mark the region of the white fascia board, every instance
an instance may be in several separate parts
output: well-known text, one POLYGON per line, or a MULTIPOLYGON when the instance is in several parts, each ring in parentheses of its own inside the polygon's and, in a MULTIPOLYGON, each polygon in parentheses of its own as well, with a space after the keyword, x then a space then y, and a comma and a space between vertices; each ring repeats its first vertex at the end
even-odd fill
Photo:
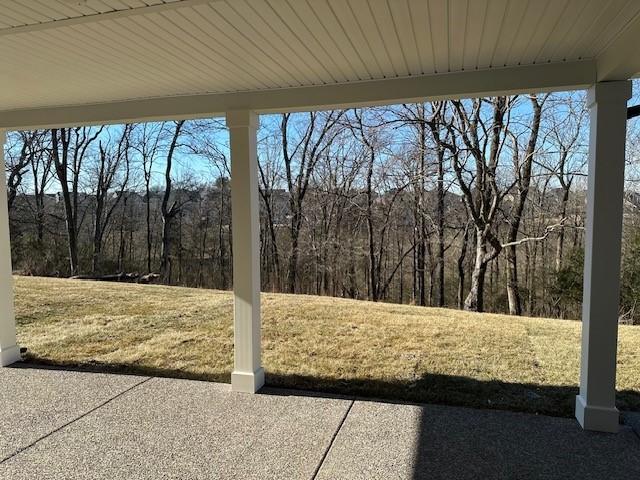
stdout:
POLYGON ((0 129, 14 130, 97 124, 105 124, 200 118, 220 116, 230 110, 251 110, 261 113, 272 113, 393 104, 408 102, 554 91, 565 91, 587 88, 596 81, 595 61, 586 61, 530 65, 450 73, 317 86, 218 94, 202 94, 65 106, 50 106, 41 108, 0 111, 0 129))

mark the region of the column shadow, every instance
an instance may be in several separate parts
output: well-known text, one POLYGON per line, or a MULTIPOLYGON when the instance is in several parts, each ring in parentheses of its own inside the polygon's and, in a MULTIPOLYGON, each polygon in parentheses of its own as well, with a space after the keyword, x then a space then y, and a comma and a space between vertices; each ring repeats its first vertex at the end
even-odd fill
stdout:
MULTIPOLYGON (((458 406, 485 409, 496 409, 573 418, 575 397, 578 392, 578 386, 554 385, 543 385, 527 383, 512 383, 495 380, 484 380, 454 375, 428 374, 416 380, 386 380, 366 378, 352 378, 338 379, 320 376, 273 373, 266 371, 266 388, 295 390, 299 394, 332 394, 365 399, 458 406)), ((28 359, 15 364, 13 368, 36 368, 59 369, 84 372, 106 373, 174 378, 225 383, 230 383, 230 372, 216 373, 198 373, 177 369, 159 368, 133 364, 92 362, 82 363, 55 362, 44 359, 28 359)), ((617 405, 620 410, 640 411, 640 391, 625 390, 617 392, 617 405)))
MULTIPOLYGON (((291 395, 415 405, 420 408, 413 432, 394 432, 399 434, 414 435, 411 470, 411 480, 464 479, 640 479, 640 439, 627 425, 616 435, 583 431, 573 417, 573 406, 578 387, 488 381, 449 375, 427 375, 415 381, 367 379, 357 378, 341 380, 301 375, 267 374, 267 386, 259 392, 263 395, 291 395)), ((126 374, 210 381, 229 383, 230 374, 204 375, 169 369, 107 364, 57 365, 31 361, 16 364, 13 368, 58 369, 86 372, 126 374)), ((617 396, 620 410, 640 410, 640 391, 620 391, 617 396)), ((375 446, 371 446, 370 456, 376 455, 375 446)), ((372 423, 383 419, 371 418, 372 423)), ((362 444, 366 449, 367 443, 365 438, 362 444)))

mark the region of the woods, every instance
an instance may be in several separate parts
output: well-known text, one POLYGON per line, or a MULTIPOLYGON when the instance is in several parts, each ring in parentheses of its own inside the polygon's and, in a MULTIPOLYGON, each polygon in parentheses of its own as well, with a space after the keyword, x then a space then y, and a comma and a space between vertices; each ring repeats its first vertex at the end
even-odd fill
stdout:
MULTIPOLYGON (((259 157, 262 290, 317 294, 379 301, 564 318, 580 317, 588 128, 582 92, 457 100, 333 111, 262 116, 259 134, 259 157)), ((58 276, 157 273, 162 283, 228 290, 232 284, 232 222, 230 204, 228 136, 220 119, 74 128, 10 133, 6 156, 14 270, 27 274, 58 276)), ((630 323, 638 319, 635 292, 640 291, 640 194, 636 191, 637 126, 630 120, 624 230, 622 318, 630 323)))

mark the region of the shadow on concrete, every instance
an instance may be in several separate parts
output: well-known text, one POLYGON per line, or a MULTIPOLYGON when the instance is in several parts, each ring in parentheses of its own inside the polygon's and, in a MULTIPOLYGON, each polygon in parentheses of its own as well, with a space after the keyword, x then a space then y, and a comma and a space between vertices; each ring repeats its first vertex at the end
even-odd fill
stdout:
MULTIPOLYGON (((347 464, 337 478, 396 478, 397 459, 384 460, 385 455, 406 447, 408 468, 402 478, 423 479, 550 479, 576 478, 587 479, 640 479, 640 440, 629 426, 624 426, 619 435, 584 432, 573 418, 573 403, 577 388, 566 386, 545 386, 488 381, 445 375, 429 375, 411 382, 362 379, 339 380, 307 376, 267 374, 267 386, 259 392, 264 395, 283 396, 292 395, 365 401, 336 433, 334 439, 341 444, 336 452, 329 448, 325 454, 347 464), (362 471, 377 461, 384 466, 384 475, 362 477, 362 471), (371 438, 376 435, 391 441, 389 449, 371 438), (374 433, 363 434, 362 425, 375 426, 374 433), (371 403, 372 400, 381 401, 388 406, 371 403), (351 456, 349 447, 359 454, 351 456), (412 405, 406 409, 400 406, 406 403, 412 405)), ((29 361, 17 364, 15 368, 51 369, 192 379, 229 383, 229 375, 200 375, 182 371, 125 365, 90 363, 78 365, 55 365, 44 362, 29 361)), ((619 392, 619 406, 640 407, 640 394, 636 392, 619 392)))
POLYGON ((484 410, 460 409, 433 406, 422 410, 414 460, 413 480, 455 479, 606 479, 640 479, 640 440, 630 427, 624 426, 617 435, 583 431, 574 419, 484 410))
MULTIPOLYGON (((594 479, 638 480, 640 476, 640 439, 630 426, 622 426, 618 435, 584 431, 573 416, 577 386, 546 386, 488 381, 445 375, 429 375, 411 383, 357 379, 341 382, 302 376, 267 376, 269 384, 278 387, 273 394, 288 394, 282 389, 294 385, 289 394, 301 395, 300 388, 311 388, 310 395, 320 395, 315 391, 328 392, 337 398, 354 398, 359 401, 376 401, 394 405, 407 404, 418 407, 416 418, 402 418, 417 409, 357 409, 356 415, 338 435, 344 436, 336 454, 345 462, 354 464, 344 468, 336 478, 406 478, 393 473, 399 465, 397 458, 383 460, 388 454, 384 445, 374 443, 385 438, 395 439, 389 445, 413 446, 413 462, 408 475, 412 480, 543 479, 594 479), (363 424, 375 425, 379 423, 384 432, 372 433, 363 424), (414 424, 412 432, 404 432, 405 440, 400 430, 414 424), (364 436, 354 432, 370 432, 364 436), (357 453, 369 449, 368 454, 357 453)), ((618 406, 622 409, 640 406, 640 393, 632 391, 618 392, 618 406)))
MULTIPOLYGON (((448 375, 430 374, 414 380, 385 380, 362 378, 338 379, 317 376, 276 374, 266 372, 266 387, 260 392, 267 394, 285 394, 281 389, 294 391, 298 394, 321 395, 331 394, 339 398, 343 397, 400 402, 434 404, 515 411, 573 418, 575 397, 579 388, 572 386, 542 385, 522 383, 510 383, 493 380, 482 380, 466 377, 448 375)), ((75 364, 62 364, 40 359, 29 359, 16 365, 16 368, 47 368, 100 373, 109 373, 185 379, 226 383, 230 383, 230 373, 197 373, 176 369, 157 368, 132 364, 117 364, 94 362, 75 364)), ((617 403, 619 410, 640 411, 640 391, 618 391, 617 403)))

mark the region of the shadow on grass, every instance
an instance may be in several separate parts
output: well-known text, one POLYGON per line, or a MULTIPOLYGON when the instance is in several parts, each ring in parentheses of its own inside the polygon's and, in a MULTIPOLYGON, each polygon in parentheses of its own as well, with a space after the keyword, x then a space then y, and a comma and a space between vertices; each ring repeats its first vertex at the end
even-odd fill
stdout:
MULTIPOLYGON (((266 394, 287 394, 276 389, 294 390, 298 394, 320 395, 329 394, 375 400, 444 405, 523 412, 565 417, 573 417, 577 387, 504 382, 495 380, 482 380, 466 377, 436 374, 430 374, 412 381, 353 378, 349 379, 339 379, 316 376, 271 373, 266 371, 266 388, 260 392, 266 394)), ((23 362, 16 364, 18 368, 47 368, 100 373, 111 373, 196 380, 224 383, 230 383, 230 372, 220 373, 202 373, 132 364, 112 364, 93 362, 75 364, 61 363, 39 358, 28 358, 23 362)), ((618 391, 617 404, 620 410, 640 411, 640 391, 618 391)))
MULTIPOLYGON (((304 376, 271 374, 267 373, 267 385, 274 387, 316 391, 374 399, 378 400, 433 404, 514 411, 566 417, 574 417, 575 397, 578 393, 578 387, 570 386, 542 385, 522 383, 510 383, 494 380, 482 380, 466 377, 435 374, 429 374, 413 382, 398 380, 355 379, 341 380, 304 376)), ((618 391, 617 396, 617 405, 620 410, 640 411, 640 392, 632 391, 618 391)))

